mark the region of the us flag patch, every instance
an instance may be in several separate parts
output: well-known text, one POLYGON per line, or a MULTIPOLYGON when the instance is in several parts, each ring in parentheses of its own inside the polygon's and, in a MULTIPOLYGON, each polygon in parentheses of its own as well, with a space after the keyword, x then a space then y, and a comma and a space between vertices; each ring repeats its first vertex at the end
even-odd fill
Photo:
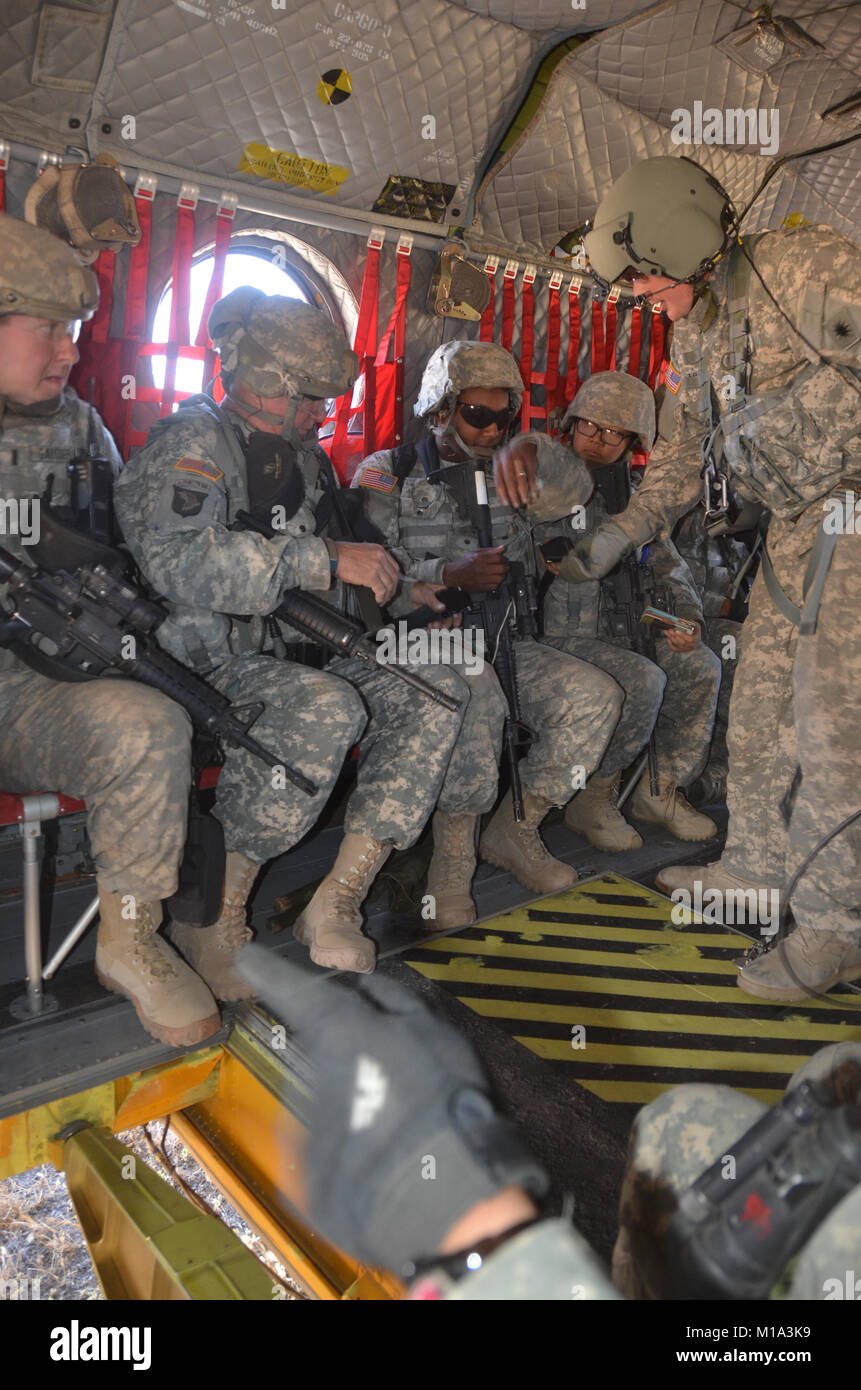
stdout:
POLYGON ((371 468, 364 471, 360 480, 360 485, 389 493, 395 488, 397 481, 395 475, 371 468))
POLYGON ((678 393, 681 383, 681 375, 673 366, 671 362, 667 366, 665 381, 667 389, 674 394, 678 393))
POLYGON ((214 464, 205 460, 189 457, 182 457, 174 466, 174 470, 194 473, 213 481, 217 481, 223 477, 223 472, 214 464))

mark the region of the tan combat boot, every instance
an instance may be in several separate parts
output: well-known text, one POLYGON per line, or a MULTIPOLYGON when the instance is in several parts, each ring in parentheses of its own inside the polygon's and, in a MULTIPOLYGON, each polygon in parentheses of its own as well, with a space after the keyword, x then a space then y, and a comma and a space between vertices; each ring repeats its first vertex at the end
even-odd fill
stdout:
POLYGON ((131 896, 99 891, 100 917, 95 965, 98 979, 105 988, 126 996, 134 1005, 141 1023, 152 1036, 172 1046, 184 1046, 199 1042, 219 1031, 221 1020, 217 1004, 207 985, 171 948, 157 933, 162 915, 160 904, 135 902, 131 896), (130 908, 137 914, 133 917, 123 916, 130 908))
POLYGON ((479 854, 482 859, 509 871, 522 883, 537 893, 550 894, 560 892, 577 882, 577 872, 551 855, 544 845, 539 832, 540 823, 552 808, 552 803, 536 796, 523 788, 524 820, 519 823, 514 819, 511 790, 508 791, 484 833, 479 844, 479 854))
MULTIPOLYGON (((685 890, 692 900, 696 893, 696 885, 700 884, 700 893, 704 894, 709 890, 716 891, 726 896, 734 894, 730 901, 741 903, 743 894, 747 901, 757 903, 770 900, 759 896, 772 891, 765 885, 735 874, 723 868, 720 860, 704 865, 690 865, 666 866, 656 876, 655 882, 659 890, 669 895, 678 890, 685 890), (750 898, 751 892, 755 894, 755 898, 750 898)), ((735 921, 741 920, 737 915, 735 921)))
POLYGON ((607 852, 619 852, 640 848, 643 843, 641 836, 627 822, 615 804, 619 791, 620 775, 616 774, 608 778, 591 777, 584 788, 568 803, 565 811, 564 822, 569 829, 585 836, 594 847, 607 852))
POLYGON ((375 966, 375 944, 362 934, 362 916, 359 909, 377 874, 391 853, 392 847, 365 836, 349 832, 345 834, 336 862, 294 925, 294 937, 310 949, 311 959, 323 967, 370 974, 375 966))
POLYGON ((688 841, 708 840, 718 833, 717 826, 711 819, 694 809, 686 799, 681 789, 663 774, 659 774, 658 781, 659 790, 657 797, 651 794, 648 772, 644 772, 631 797, 630 809, 633 817, 647 823, 663 825, 676 837, 688 841))
POLYGON ((797 927, 789 936, 763 953, 742 963, 737 981, 740 988, 749 995, 777 1002, 797 1002, 811 997, 809 991, 826 992, 839 982, 848 981, 861 977, 861 933, 845 936, 825 930, 797 927))
POLYGON ((217 920, 208 927, 199 927, 178 922, 171 923, 167 935, 189 965, 206 981, 216 998, 227 1003, 254 996, 255 990, 235 972, 232 965, 235 952, 252 940, 253 933, 247 923, 247 900, 260 867, 239 852, 231 851, 226 854, 224 887, 221 908, 217 920))
POLYGON ((471 894, 471 885, 476 866, 475 831, 478 817, 473 815, 459 815, 437 811, 433 818, 433 855, 428 872, 426 891, 435 901, 434 931, 472 924, 477 918, 477 909, 471 894))

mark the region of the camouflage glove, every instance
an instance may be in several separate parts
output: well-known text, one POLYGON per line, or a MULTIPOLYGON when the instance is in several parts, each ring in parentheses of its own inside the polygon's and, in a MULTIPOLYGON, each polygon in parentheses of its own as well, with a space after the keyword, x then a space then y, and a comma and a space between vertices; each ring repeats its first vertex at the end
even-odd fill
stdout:
POLYGON ((314 1066, 314 1098, 305 1157, 310 1216, 326 1238, 365 1263, 401 1272, 408 1262, 432 1256, 460 1216, 509 1185, 521 1186, 537 1198, 547 1191, 547 1176, 527 1149, 515 1127, 496 1112, 481 1064, 469 1042, 452 1025, 434 1016, 414 995, 390 979, 377 975, 352 988, 293 967, 261 947, 248 946, 237 956, 240 971, 278 1015, 291 1025, 314 1066))
POLYGON ((567 583, 580 583, 599 579, 611 571, 622 558, 635 547, 627 535, 613 521, 607 521, 588 536, 580 540, 559 565, 558 573, 567 583))

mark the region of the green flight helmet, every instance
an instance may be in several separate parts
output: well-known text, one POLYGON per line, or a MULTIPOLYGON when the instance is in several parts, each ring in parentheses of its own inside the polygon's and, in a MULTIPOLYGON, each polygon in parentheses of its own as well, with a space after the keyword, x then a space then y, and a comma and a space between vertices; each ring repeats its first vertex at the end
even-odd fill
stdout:
POLYGON ((641 160, 618 178, 599 203, 592 228, 583 239, 590 265, 597 278, 605 283, 637 277, 666 276, 677 281, 696 281, 708 273, 724 250, 738 223, 730 198, 714 177, 689 158, 668 156, 641 160))

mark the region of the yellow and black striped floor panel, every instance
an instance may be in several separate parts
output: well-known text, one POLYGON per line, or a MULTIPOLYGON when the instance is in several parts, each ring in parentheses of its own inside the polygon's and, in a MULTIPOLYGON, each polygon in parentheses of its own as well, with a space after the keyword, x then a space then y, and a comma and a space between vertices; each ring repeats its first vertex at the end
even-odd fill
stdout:
POLYGON ((452 992, 463 1005, 497 1024, 533 1053, 566 1068, 573 1079, 605 1101, 640 1105, 674 1085, 699 1079, 728 1084, 770 1104, 780 1096, 790 1075, 813 1053, 830 1042, 861 1039, 861 995, 834 991, 835 1006, 822 1001, 777 1005, 751 999, 737 988, 735 961, 752 943, 726 927, 695 920, 684 926, 672 925, 668 899, 618 875, 608 874, 558 895, 513 911, 456 934, 434 938, 401 958, 425 977, 452 992))

